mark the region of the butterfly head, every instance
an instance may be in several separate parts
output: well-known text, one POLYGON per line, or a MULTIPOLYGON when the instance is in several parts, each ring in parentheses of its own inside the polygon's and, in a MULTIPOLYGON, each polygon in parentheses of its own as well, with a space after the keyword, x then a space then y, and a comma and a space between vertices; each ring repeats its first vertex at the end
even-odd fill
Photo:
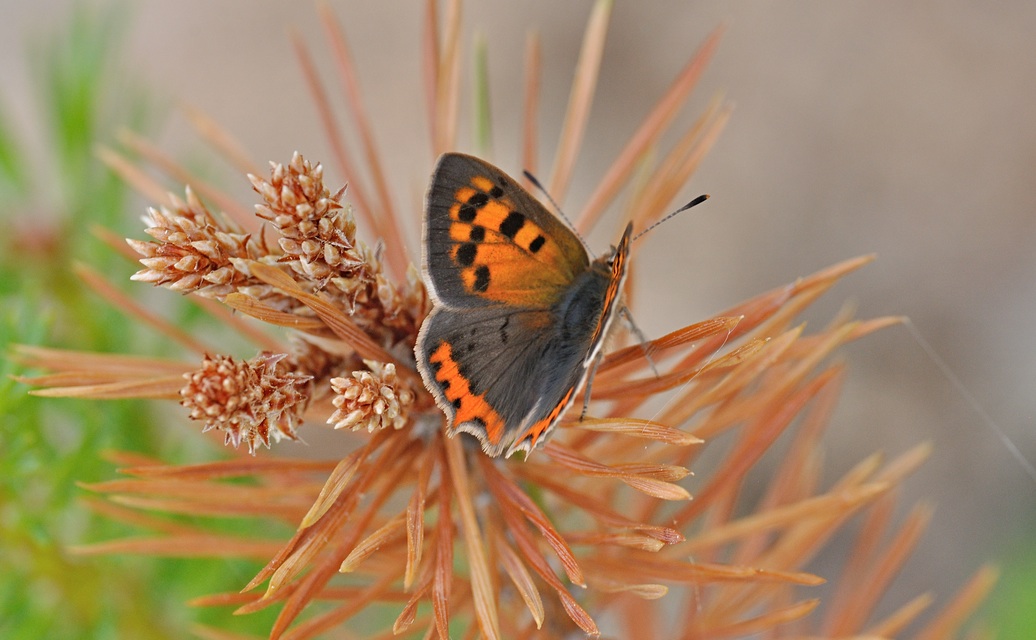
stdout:
POLYGON ((627 226, 618 243, 612 248, 610 252, 594 260, 593 269, 598 272, 606 274, 613 283, 620 285, 624 279, 628 263, 630 245, 632 241, 632 230, 633 226, 631 221, 627 226))

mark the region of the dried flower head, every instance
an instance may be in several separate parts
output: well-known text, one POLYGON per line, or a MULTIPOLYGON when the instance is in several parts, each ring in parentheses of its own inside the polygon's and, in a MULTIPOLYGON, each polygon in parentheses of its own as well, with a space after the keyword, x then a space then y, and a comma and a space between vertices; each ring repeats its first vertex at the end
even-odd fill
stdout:
MULTIPOLYGON (((129 241, 145 268, 134 278, 221 302, 239 313, 294 332, 296 339, 276 339, 213 304, 206 309, 257 343, 264 352, 249 362, 204 354, 200 365, 23 348, 21 360, 55 372, 35 379, 48 395, 181 398, 190 415, 234 444, 295 438, 301 420, 350 429, 309 461, 265 454, 178 467, 118 454, 128 479, 88 487, 112 499, 105 512, 155 529, 155 537, 109 541, 79 549, 91 553, 126 551, 261 559, 264 564, 244 589, 197 599, 197 606, 233 606, 239 614, 280 606, 270 637, 312 638, 357 617, 376 627, 385 604, 395 617, 384 633, 429 637, 570 637, 600 634, 605 623, 621 638, 714 638, 758 635, 891 637, 920 616, 926 596, 875 620, 876 599, 915 541, 927 515, 922 508, 883 546, 897 487, 927 453, 921 448, 886 464, 874 455, 830 486, 823 485, 818 442, 835 404, 844 367, 828 360, 839 347, 897 321, 894 317, 863 321, 842 314, 819 332, 807 333, 795 317, 867 258, 845 261, 650 341, 611 350, 595 374, 589 415, 570 410, 552 439, 525 460, 488 458, 466 433, 449 439, 440 413, 415 372, 412 349, 429 301, 417 272, 409 262, 396 211, 362 102, 344 35, 327 5, 319 6, 362 146, 369 181, 361 178, 336 126, 305 43, 295 42, 349 190, 327 188, 323 169, 296 154, 287 165, 273 164, 269 178, 248 177, 262 200, 255 209, 277 242, 267 242, 239 205, 212 187, 199 192, 228 212, 216 217, 192 193, 150 211, 149 242, 129 241), (854 515, 865 523, 843 579, 823 617, 808 590, 824 581, 807 570, 809 561, 854 515), (794 438, 762 497, 746 504, 746 476, 782 433, 794 438), (213 515, 290 522, 296 529, 290 540, 262 537, 263 527, 242 527, 240 536, 206 527, 202 517, 213 515), (716 461, 716 472, 687 486, 691 464, 706 454, 716 461), (134 509, 196 516, 187 525, 134 509), (374 252, 357 235, 364 230, 385 243, 374 252), (704 444, 722 437, 731 445, 715 453, 704 444), (664 393, 662 410, 646 408, 664 393), (252 483, 227 483, 233 477, 252 477, 252 483)), ((608 169, 576 220, 586 231, 627 188, 624 215, 640 230, 664 214, 728 120, 729 107, 714 102, 686 132, 670 128, 718 42, 714 33, 683 69, 608 169), (632 188, 634 170, 654 157, 654 144, 664 136, 676 142, 644 185, 632 188)), ((457 128, 460 10, 451 1, 442 33, 430 2, 425 57, 433 151, 454 149, 457 128)), ((567 191, 592 101, 611 3, 603 0, 593 7, 548 191, 559 199, 567 191)), ((983 570, 919 637, 949 637, 989 588, 991 573, 983 570)), ((528 99, 524 116, 524 167, 536 166, 535 98, 528 99)), ((114 151, 102 156, 146 194, 162 191, 114 151)), ((540 63, 538 40, 529 39, 526 95, 536 97, 540 63)), ((161 325, 172 338, 199 355, 217 351, 170 325, 161 325)), ((199 128, 226 150, 236 148, 206 122, 199 128)), ((154 320, 130 300, 116 298, 128 312, 154 320)), ((145 157, 157 156, 146 142, 128 140, 145 157)), ((116 299, 98 277, 87 273, 88 280, 116 299)), ((633 342, 620 326, 614 345, 633 342)))
POLYGON ((232 266, 232 259, 258 259, 267 254, 266 249, 254 242, 250 234, 246 234, 226 223, 220 224, 188 186, 185 202, 170 196, 171 205, 150 208, 145 218, 146 232, 154 238, 153 243, 128 239, 129 245, 141 256, 140 263, 145 267, 132 276, 132 280, 165 286, 175 291, 219 299, 246 284, 247 277, 232 266))
POLYGON ((312 377, 295 371, 286 361, 286 354, 263 353, 245 362, 239 362, 229 356, 204 357, 200 370, 185 375, 187 382, 180 391, 182 405, 187 408, 191 419, 205 422, 204 432, 215 429, 225 432, 225 443, 238 447, 242 441, 247 444, 249 452, 254 454, 256 443, 270 447, 271 436, 276 443, 283 439, 297 440, 296 430, 310 399, 309 387, 312 377))
POLYGON ((364 428, 369 432, 387 428, 401 429, 408 423, 410 410, 416 396, 411 385, 397 376, 394 363, 385 364, 367 361, 368 370, 353 371, 350 377, 331 378, 330 384, 335 395, 333 402, 336 410, 327 421, 336 429, 349 428, 355 430, 364 428))
POLYGON ((284 255, 280 261, 289 264, 301 278, 318 282, 337 277, 349 280, 362 279, 368 262, 357 250, 355 221, 339 203, 345 188, 333 196, 323 183, 323 167, 319 164, 315 167, 296 152, 288 166, 271 162, 271 176, 269 182, 251 174, 247 175, 253 187, 265 200, 264 204, 256 205, 256 215, 273 223, 280 235, 278 243, 284 255))

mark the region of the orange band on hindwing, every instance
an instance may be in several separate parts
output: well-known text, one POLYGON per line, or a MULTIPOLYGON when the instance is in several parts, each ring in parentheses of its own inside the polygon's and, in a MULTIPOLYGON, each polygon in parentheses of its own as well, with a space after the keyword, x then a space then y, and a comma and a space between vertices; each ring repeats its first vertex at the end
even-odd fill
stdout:
POLYGON ((487 441, 495 446, 500 443, 504 433, 504 421, 485 399, 484 394, 475 395, 467 378, 463 375, 457 362, 453 359, 451 345, 443 340, 428 359, 434 372, 435 381, 439 382, 444 396, 452 405, 455 410, 452 427, 467 422, 479 423, 485 430, 487 441))
POLYGON ((530 426, 519 441, 530 440, 530 450, 535 448, 539 440, 554 424, 570 404, 575 390, 573 386, 562 399, 547 416, 530 426))

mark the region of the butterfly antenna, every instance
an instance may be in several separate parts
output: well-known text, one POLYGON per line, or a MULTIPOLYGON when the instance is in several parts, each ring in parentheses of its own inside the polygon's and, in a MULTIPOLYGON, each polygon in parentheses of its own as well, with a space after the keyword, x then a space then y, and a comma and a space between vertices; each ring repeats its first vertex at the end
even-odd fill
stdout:
POLYGON ((709 194, 703 194, 692 200, 678 209, 670 213, 636 235, 630 242, 636 241, 639 238, 678 214, 691 208, 701 203, 710 198, 709 194))
POLYGON ((589 247, 584 239, 572 223, 567 217, 536 177, 527 170, 523 170, 523 174, 526 179, 542 193, 553 208, 580 240, 584 247, 589 247))

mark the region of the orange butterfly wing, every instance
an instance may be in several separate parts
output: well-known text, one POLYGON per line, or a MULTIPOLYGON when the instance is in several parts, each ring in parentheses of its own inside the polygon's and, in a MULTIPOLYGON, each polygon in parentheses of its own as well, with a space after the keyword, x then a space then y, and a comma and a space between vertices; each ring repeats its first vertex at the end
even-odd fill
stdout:
POLYGON ((472 156, 444 154, 434 171, 427 198, 424 243, 424 270, 436 306, 422 325, 414 353, 425 384, 447 416, 449 432, 466 432, 476 436, 489 456, 531 449, 541 442, 574 400, 610 323, 626 268, 630 227, 612 255, 590 262, 579 238, 502 171, 472 156))
POLYGON ((496 303, 525 307, 545 307, 555 300, 589 264, 586 251, 577 237, 519 185, 499 169, 475 157, 453 153, 443 155, 436 167, 428 193, 424 244, 426 276, 436 299, 450 307, 468 307, 496 303))

